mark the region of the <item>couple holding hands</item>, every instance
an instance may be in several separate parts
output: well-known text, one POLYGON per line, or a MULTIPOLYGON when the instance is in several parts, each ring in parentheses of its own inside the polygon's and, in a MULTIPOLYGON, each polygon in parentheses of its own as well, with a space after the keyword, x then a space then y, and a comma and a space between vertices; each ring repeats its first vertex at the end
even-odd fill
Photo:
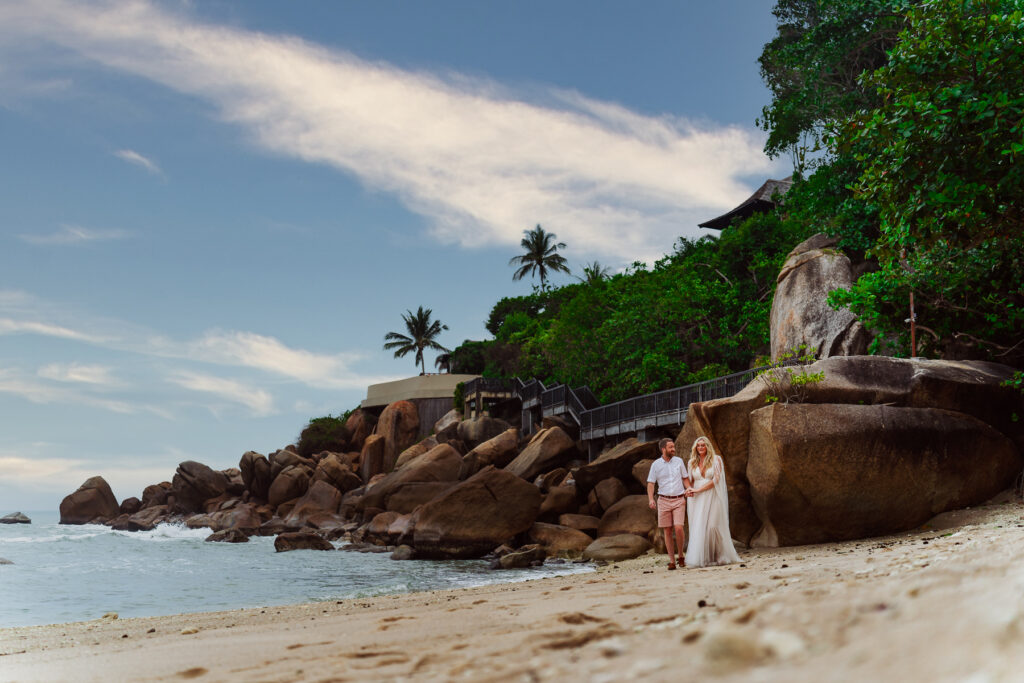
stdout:
POLYGON ((666 437, 659 442, 661 457, 652 464, 647 481, 649 507, 658 511, 658 524, 663 530, 669 559, 668 570, 675 570, 678 544, 678 563, 683 566, 697 567, 728 564, 741 561, 731 539, 728 517, 728 499, 722 458, 715 453, 708 438, 702 436, 697 438, 692 446, 688 464, 675 454, 675 443, 666 437), (689 517, 690 539, 687 548, 685 524, 689 517), (659 494, 655 499, 655 483, 659 494))

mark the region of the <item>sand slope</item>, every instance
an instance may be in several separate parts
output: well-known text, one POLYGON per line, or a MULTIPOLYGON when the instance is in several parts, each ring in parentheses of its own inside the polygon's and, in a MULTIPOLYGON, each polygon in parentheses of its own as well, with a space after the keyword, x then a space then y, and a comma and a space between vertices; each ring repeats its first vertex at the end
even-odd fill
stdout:
POLYGON ((837 544, 741 552, 744 566, 666 571, 662 555, 603 567, 594 573, 496 586, 274 608, 152 618, 112 620, 0 630, 0 680, 62 680, 339 681, 398 680, 548 681, 697 680, 1016 681, 1024 680, 1024 503, 1014 501, 943 515, 928 530, 888 537, 837 544))

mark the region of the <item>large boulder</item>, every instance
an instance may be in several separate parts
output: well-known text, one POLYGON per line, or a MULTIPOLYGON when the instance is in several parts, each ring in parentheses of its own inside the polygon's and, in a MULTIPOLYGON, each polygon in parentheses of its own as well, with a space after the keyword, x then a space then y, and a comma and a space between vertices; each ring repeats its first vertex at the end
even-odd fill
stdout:
POLYGON ((168 509, 168 505, 158 505, 147 507, 130 516, 123 528, 132 531, 145 531, 152 530, 157 524, 167 521, 168 509))
POLYGON ((503 420, 486 416, 482 416, 477 418, 460 422, 457 428, 457 438, 463 442, 471 449, 487 441, 512 428, 510 424, 503 420))
POLYGON ((383 472, 388 473, 394 469, 400 454, 418 440, 419 428, 420 424, 418 410, 415 404, 410 401, 401 400, 389 404, 381 414, 376 426, 375 434, 383 437, 385 441, 383 453, 383 472))
POLYGON ((270 465, 268 459, 263 455, 254 451, 245 452, 240 460, 239 467, 244 484, 251 494, 266 501, 272 479, 270 465))
POLYGON ((655 511, 649 508, 647 495, 633 495, 624 497, 609 508, 602 517, 598 530, 598 537, 626 534, 634 534, 640 536, 647 537, 651 530, 657 528, 657 516, 655 511))
POLYGON ((31 519, 19 511, 0 517, 0 524, 31 524, 31 519))
POLYGON ((531 542, 538 544, 545 549, 547 556, 570 555, 580 555, 594 540, 584 532, 565 526, 536 522, 528 532, 528 537, 531 542))
POLYGON ((751 542, 757 546, 799 545, 883 535, 918 527, 938 513, 981 503, 1013 483, 1024 463, 1012 441, 976 418, 956 412, 930 408, 901 408, 882 405, 773 405, 751 413, 751 453, 747 469, 754 507, 764 526, 751 542))
POLYGON ((301 465, 311 470, 315 468, 316 463, 313 459, 301 456, 295 451, 288 449, 284 449, 273 452, 269 458, 271 483, 276 479, 283 470, 287 468, 301 465))
POLYGON ((61 524, 76 524, 99 523, 114 519, 120 515, 120 508, 107 482, 100 475, 89 478, 74 492, 64 498, 59 506, 61 524))
POLYGON ((834 248, 839 240, 818 234, 799 244, 790 252, 778 276, 770 317, 771 356, 774 360, 802 345, 819 357, 860 355, 865 353, 872 337, 849 309, 834 310, 827 302, 827 294, 836 289, 850 287, 854 280, 850 260, 834 248))
POLYGON ((592 537, 595 536, 600 525, 600 518, 594 516, 578 514, 568 513, 561 515, 558 519, 558 525, 567 527, 584 532, 592 537))
POLYGON ((265 521, 259 513, 257 506, 250 504, 242 504, 222 513, 217 513, 213 527, 215 531, 235 531, 249 535, 253 535, 257 533, 261 524, 265 521))
POLYGON ((327 453, 317 464, 313 477, 313 481, 323 481, 338 489, 341 493, 345 493, 362 485, 362 481, 352 468, 347 455, 336 453, 327 453))
POLYGON ((388 509, 388 500, 400 487, 413 482, 453 482, 457 480, 462 459, 458 452, 448 444, 440 444, 428 452, 420 456, 401 469, 393 471, 375 484, 369 487, 356 509, 376 508, 388 509))
POLYGON ((567 463, 578 455, 575 443, 560 427, 553 427, 538 432, 520 454, 507 465, 505 470, 531 482, 540 474, 556 468, 567 463))
POLYGON ((463 457, 463 465, 460 475, 461 479, 468 478, 485 467, 492 465, 498 468, 505 468, 517 455, 520 436, 518 429, 510 428, 476 446, 463 457))
POLYGON ((268 492, 268 501, 271 506, 276 507, 287 501, 298 498, 307 492, 312 475, 312 470, 304 465, 291 465, 282 470, 273 481, 268 492))
POLYGON ((541 502, 541 494, 536 487, 513 474, 490 466, 422 506, 415 515, 413 538, 418 557, 479 557, 530 528, 535 521, 541 502))
POLYGON ((171 483, 166 481, 158 484, 153 484, 145 487, 141 501, 141 508, 145 509, 150 507, 166 505, 169 492, 171 487, 171 483))
POLYGON ((440 433, 452 426, 455 425, 457 430, 457 424, 462 421, 462 415, 458 410, 454 408, 440 418, 433 426, 433 433, 440 433))
POLYGON ((224 474, 196 461, 186 461, 179 464, 171 483, 170 495, 174 495, 176 507, 178 511, 187 513, 201 511, 203 502, 208 499, 217 497, 225 493, 228 487, 228 479, 224 474))
MULTIPOLYGON (((828 357, 805 368, 809 374, 824 372, 824 380, 807 385, 806 404, 875 405, 914 408, 937 408, 973 416, 1014 441, 1019 451, 1024 447, 1024 422, 1013 422, 1012 413, 1024 414, 1024 399, 1002 383, 1013 375, 1013 368, 983 361, 954 361, 892 358, 871 356, 828 357)), ((729 499, 730 524, 733 537, 747 544, 762 525, 754 509, 747 477, 752 412, 765 406, 768 387, 762 380, 755 380, 733 397, 691 404, 684 427, 676 441, 677 453, 686 459, 695 438, 702 435, 708 437, 724 460, 729 499)), ((815 425, 807 425, 807 438, 815 438, 815 425)))
POLYGON ((577 512, 578 506, 576 492, 574 486, 558 486, 550 489, 544 498, 538 513, 538 518, 542 520, 557 520, 560 515, 577 512))
POLYGON ((350 435, 350 448, 357 450, 361 450, 367 437, 371 435, 377 423, 377 418, 372 413, 360 409, 356 409, 350 414, 346 420, 345 426, 350 435))
POLYGON ((609 510, 616 503, 628 495, 627 487, 617 478, 611 477, 600 482, 595 486, 594 491, 597 501, 603 510, 609 510))
POLYGON ((276 552, 283 552, 302 549, 321 550, 333 550, 334 548, 330 542, 315 533, 298 531, 299 532, 287 532, 279 534, 275 539, 274 545, 276 552))
POLYGON ((420 441, 407 448, 399 454, 394 469, 400 469, 411 461, 429 451, 439 444, 438 440, 431 436, 420 441))
POLYGON ((360 467, 360 473, 362 481, 369 482, 371 478, 384 472, 384 458, 386 443, 386 439, 380 435, 374 434, 366 437, 359 457, 360 467))
POLYGON ((342 497, 342 492, 325 481, 313 481, 306 492, 296 502, 289 514, 284 517, 285 524, 290 527, 296 526, 300 527, 305 525, 308 519, 312 516, 325 513, 333 514, 338 511, 342 497))
POLYGON ((613 477, 623 481, 629 481, 632 477, 632 468, 639 462, 646 459, 656 459, 659 455, 657 442, 642 442, 635 438, 629 438, 603 453, 591 463, 578 468, 572 473, 580 495, 585 497, 600 481, 613 477))
POLYGON ((407 482, 396 487, 386 499, 386 509, 403 514, 411 513, 418 507, 434 499, 454 486, 456 482, 452 481, 426 482, 407 482))
MULTIPOLYGON (((119 509, 121 514, 133 515, 141 509, 141 502, 139 498, 135 497, 129 497, 122 501, 119 509)), ((2 522, 2 518, 0 518, 0 522, 2 522)))
POLYGON ((590 544, 583 552, 583 559, 590 560, 617 561, 635 558, 647 552, 653 547, 646 538, 632 534, 622 534, 599 538, 590 544))

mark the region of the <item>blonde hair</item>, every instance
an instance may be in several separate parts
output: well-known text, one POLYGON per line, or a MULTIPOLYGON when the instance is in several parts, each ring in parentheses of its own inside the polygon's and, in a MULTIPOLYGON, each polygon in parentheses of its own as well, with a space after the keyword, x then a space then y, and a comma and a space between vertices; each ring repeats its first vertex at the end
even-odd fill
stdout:
MULTIPOLYGON (((717 455, 710 440, 704 436, 699 436, 694 442, 692 446, 690 456, 687 465, 687 469, 692 472, 698 466, 699 458, 697 451, 697 444, 703 442, 706 446, 706 457, 713 462, 713 458, 717 455)), ((702 470, 702 474, 706 473, 702 470)))

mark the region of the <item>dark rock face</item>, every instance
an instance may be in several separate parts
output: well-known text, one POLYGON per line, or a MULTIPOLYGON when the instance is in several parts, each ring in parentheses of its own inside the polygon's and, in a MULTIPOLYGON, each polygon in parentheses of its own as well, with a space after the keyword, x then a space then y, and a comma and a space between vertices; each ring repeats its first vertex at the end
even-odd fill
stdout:
POLYGON ((880 405, 772 405, 751 413, 751 454, 747 470, 754 507, 764 526, 751 543, 756 546, 798 545, 868 537, 914 528, 941 512, 981 503, 1007 487, 1024 467, 1024 463, 1011 440, 974 417, 955 412, 928 408, 898 408, 880 405))
POLYGON ((367 483, 375 476, 384 472, 384 454, 386 443, 385 437, 374 434, 366 437, 360 456, 360 473, 362 481, 367 483))
POLYGON ((162 506, 167 504, 167 500, 171 486, 171 482, 162 482, 158 484, 149 485, 144 489, 141 502, 141 508, 148 508, 156 506, 162 506))
POLYGON ((471 449, 475 448, 485 442, 512 428, 510 424, 503 420, 486 416, 460 422, 457 427, 456 437, 462 441, 471 449))
POLYGON ((618 479, 613 476, 598 483, 594 490, 596 498, 602 509, 609 510, 613 505, 626 496, 628 492, 624 484, 618 479))
POLYGON ((596 536, 600 523, 600 518, 594 516, 578 514, 564 514, 559 517, 558 522, 559 525, 582 531, 592 537, 596 536))
POLYGON ((314 550, 333 550, 334 548, 331 543, 315 533, 298 531, 300 532, 288 532, 282 533, 276 537, 274 545, 277 552, 282 552, 305 549, 314 550))
MULTIPOLYGON (((1000 383, 1012 376, 1014 370, 1006 366, 978 361, 951 361, 855 356, 826 358, 807 367, 808 373, 825 372, 824 381, 809 385, 806 404, 833 404, 846 407, 887 405, 896 408, 937 408, 976 418, 1013 441, 1019 455, 1024 444, 1024 422, 1013 422, 1012 413, 1024 414, 1024 399, 1000 383)), ((755 380, 734 397, 691 404, 686 423, 676 442, 677 452, 687 458, 694 439, 700 435, 707 436, 723 459, 729 496, 730 526, 734 537, 749 545, 763 524, 754 509, 748 477, 748 462, 753 456, 770 463, 773 451, 758 452, 768 442, 751 439, 752 413, 765 406, 768 389, 762 381, 755 380)), ((809 423, 805 437, 811 440, 816 438, 815 425, 809 423)), ((933 476, 926 467, 918 474, 925 478, 933 476)), ((1004 489, 1013 482, 1004 481, 999 483, 1004 489)), ((771 542, 769 534, 762 537, 761 542, 771 542)))
POLYGON ((88 479, 74 492, 63 499, 60 505, 60 524, 81 524, 103 522, 114 519, 120 515, 120 508, 107 482, 100 475, 88 479))
POLYGON ((332 514, 336 513, 341 503, 342 493, 325 481, 314 481, 306 492, 295 504, 291 511, 285 518, 285 525, 290 526, 303 526, 310 517, 322 513, 332 514))
POLYGON ((300 455, 292 450, 284 449, 272 453, 269 459, 271 483, 286 469, 290 467, 303 466, 311 471, 315 468, 316 464, 311 458, 307 458, 300 455))
POLYGON ((249 451, 243 454, 239 464, 241 475, 245 488, 249 490, 252 495, 264 500, 267 499, 269 488, 272 481, 269 460, 263 455, 253 451, 249 451))
POLYGON ((346 421, 345 426, 350 434, 350 448, 357 451, 362 449, 364 442, 369 435, 372 434, 377 422, 377 418, 373 414, 361 409, 356 409, 351 413, 346 421))
POLYGON ((575 488, 571 486, 560 486, 550 489, 544 498, 538 514, 538 519, 554 521, 558 519, 561 515, 569 513, 574 513, 578 510, 578 506, 575 488))
POLYGON ((454 486, 456 482, 452 481, 432 482, 410 482, 399 485, 393 490, 387 498, 386 505, 387 510, 405 514, 413 512, 416 508, 436 498, 454 486))
POLYGON ((803 343, 819 357, 862 355, 866 352, 872 336, 848 309, 835 311, 827 304, 827 295, 832 290, 849 287, 853 281, 850 259, 834 248, 838 240, 819 234, 796 246, 789 254, 778 277, 770 318, 771 355, 774 360, 803 343))
POLYGON ((655 511, 649 508, 647 495, 633 495, 624 497, 607 510, 602 517, 598 530, 599 537, 626 534, 632 534, 647 537, 651 530, 657 528, 657 516, 655 511))
POLYGON ((531 528, 528 533, 528 539, 544 548, 547 556, 570 555, 579 556, 594 540, 587 534, 576 529, 560 525, 537 522, 531 528))
POLYGON ((140 499, 136 497, 129 497, 122 501, 120 508, 120 513, 130 515, 134 514, 140 510, 142 506, 140 499))
POLYGON ((623 482, 632 480, 632 468, 639 462, 646 459, 653 460, 660 456, 656 442, 641 442, 635 438, 630 438, 602 454, 591 463, 578 468, 572 473, 580 495, 585 496, 600 482, 613 476, 623 482))
POLYGON ((403 400, 389 404, 381 414, 376 426, 375 434, 383 437, 385 441, 383 452, 383 467, 382 472, 388 473, 394 469, 400 454, 415 443, 418 439, 420 421, 417 407, 413 402, 403 400))
POLYGON ((563 465, 575 457, 578 453, 574 442, 560 427, 554 427, 539 431, 517 457, 506 466, 505 470, 519 476, 528 481, 533 481, 538 475, 563 465))
POLYGON ((0 518, 0 524, 31 524, 31 519, 19 511, 19 512, 12 513, 0 518))
POLYGON ((238 531, 247 535, 253 535, 257 533, 262 523, 263 519, 254 505, 250 504, 243 504, 221 513, 216 516, 213 528, 219 531, 230 530, 238 531))
POLYGON ((304 465, 295 465, 284 468, 273 481, 268 492, 268 502, 274 507, 279 506, 287 501, 301 497, 308 489, 312 474, 312 470, 304 465))
POLYGON ((395 469, 399 469, 420 456, 428 452, 439 444, 435 437, 431 436, 407 448, 400 453, 395 464, 395 469))
POLYGON ((498 564, 501 569, 524 568, 530 567, 536 564, 542 563, 546 556, 545 550, 537 544, 532 544, 523 547, 513 552, 504 555, 499 559, 498 564))
POLYGON ((535 521, 541 502, 541 494, 535 486, 508 472, 488 467, 420 508, 416 514, 413 536, 417 555, 423 557, 479 557, 530 528, 535 521))
POLYGON ((225 529, 227 530, 217 531, 208 536, 205 540, 207 542, 216 542, 239 543, 248 542, 249 538, 245 533, 237 529, 225 529))
POLYGON ((463 465, 460 471, 460 479, 466 479, 488 465, 493 465, 498 468, 504 468, 518 455, 519 430, 513 428, 505 431, 479 444, 463 457, 463 465))
POLYGON ((131 531, 147 531, 152 529, 159 523, 166 521, 168 513, 168 506, 163 505, 144 508, 128 518, 124 528, 131 531))
POLYGON ((370 508, 393 509, 388 506, 388 499, 405 485, 414 482, 453 482, 457 480, 462 460, 458 452, 448 444, 440 444, 428 452, 409 462, 406 466, 387 475, 377 483, 369 487, 359 504, 361 509, 370 508))
POLYGON ((647 552, 652 547, 646 538, 632 534, 623 534, 619 535, 608 536, 597 539, 584 550, 583 558, 589 560, 617 561, 634 558, 647 552))
POLYGON ((228 485, 228 479, 222 472, 218 472, 203 464, 193 461, 185 461, 180 464, 172 480, 170 494, 174 496, 176 508, 183 513, 194 512, 202 510, 202 503, 208 499, 220 496, 226 492, 228 485))
POLYGON ((318 462, 313 477, 314 481, 322 481, 326 482, 343 493, 350 491, 362 485, 362 481, 352 468, 348 457, 342 454, 334 453, 329 453, 318 462))

